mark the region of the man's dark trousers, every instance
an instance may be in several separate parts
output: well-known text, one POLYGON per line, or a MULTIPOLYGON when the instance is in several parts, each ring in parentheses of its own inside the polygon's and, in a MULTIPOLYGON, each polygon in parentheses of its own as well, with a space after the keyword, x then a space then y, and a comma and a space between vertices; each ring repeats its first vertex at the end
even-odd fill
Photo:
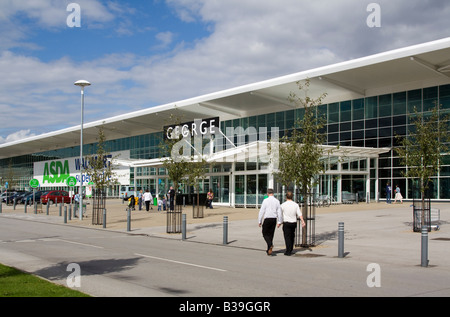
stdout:
POLYGON ((294 245, 295 234, 296 226, 297 228, 297 223, 285 222, 283 224, 283 230, 286 247, 286 254, 288 254, 292 253, 294 245))
POLYGON ((262 226, 262 233, 263 237, 267 244, 267 250, 269 250, 273 245, 273 241, 276 225, 277 218, 266 218, 263 223, 262 226))

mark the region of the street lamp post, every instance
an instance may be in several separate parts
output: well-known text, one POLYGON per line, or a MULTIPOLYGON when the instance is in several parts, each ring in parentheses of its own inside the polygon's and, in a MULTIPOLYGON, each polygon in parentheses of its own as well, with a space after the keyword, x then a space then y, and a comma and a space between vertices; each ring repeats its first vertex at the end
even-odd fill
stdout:
POLYGON ((82 220, 83 208, 83 179, 82 181, 83 173, 83 123, 84 101, 84 87, 92 85, 87 81, 85 80, 80 80, 76 82, 75 81, 74 85, 81 87, 81 117, 80 138, 80 180, 79 201, 79 217, 80 221, 82 220))

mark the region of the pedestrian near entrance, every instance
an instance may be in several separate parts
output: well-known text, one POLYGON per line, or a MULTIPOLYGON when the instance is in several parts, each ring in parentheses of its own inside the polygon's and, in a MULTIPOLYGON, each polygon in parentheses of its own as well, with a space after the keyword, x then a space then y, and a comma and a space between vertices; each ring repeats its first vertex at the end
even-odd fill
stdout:
POLYGON ((143 195, 143 199, 145 203, 146 207, 146 211, 148 212, 150 208, 153 209, 151 206, 151 202, 153 199, 152 195, 151 194, 148 189, 147 189, 145 193, 143 195))
POLYGON ((386 203, 390 204, 391 202, 391 187, 389 183, 390 182, 387 182, 386 189, 386 203))
POLYGON ((297 219, 301 219, 301 226, 305 228, 305 223, 300 209, 298 204, 293 201, 293 194, 290 190, 286 194, 286 201, 281 205, 283 221, 283 231, 286 248, 284 255, 290 256, 292 253, 294 245, 295 233, 297 226, 297 219))
POLYGON ((401 204, 402 202, 403 196, 402 198, 401 191, 399 185, 396 185, 395 194, 395 198, 394 203, 396 203, 398 199, 399 200, 401 204))
POLYGON ((174 211, 174 206, 175 190, 174 191, 173 186, 171 186, 169 192, 168 191, 169 201, 170 211, 174 211))
POLYGON ((273 189, 267 189, 268 198, 263 201, 258 217, 259 227, 262 227, 262 233, 263 237, 266 242, 267 246, 267 250, 266 251, 267 255, 272 255, 273 247, 273 239, 276 227, 281 225, 283 221, 282 218, 282 213, 281 206, 279 200, 274 197, 274 193, 273 189))
POLYGON ((207 194, 207 204, 208 202, 207 208, 213 209, 212 204, 214 198, 214 194, 211 188, 207 194))

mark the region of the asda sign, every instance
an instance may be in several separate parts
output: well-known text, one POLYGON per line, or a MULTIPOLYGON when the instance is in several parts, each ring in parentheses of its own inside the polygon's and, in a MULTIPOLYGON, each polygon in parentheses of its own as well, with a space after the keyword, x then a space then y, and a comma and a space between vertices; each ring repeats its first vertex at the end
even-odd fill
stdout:
MULTIPOLYGON (((38 180, 41 187, 53 187, 60 186, 62 187, 67 186, 67 180, 72 177, 76 179, 76 185, 80 185, 80 170, 82 166, 85 170, 88 161, 84 159, 80 162, 80 157, 73 157, 71 158, 38 162, 34 162, 34 178, 38 180)), ((129 167, 117 166, 113 169, 121 185, 129 185, 130 173, 129 167)), ((110 157, 116 157, 122 159, 129 159, 130 153, 129 151, 123 151, 111 153, 110 157)), ((84 173, 82 176, 83 185, 86 185, 91 181, 88 175, 84 173)), ((105 162, 105 164, 109 164, 109 162, 105 162)))
POLYGON ((48 183, 49 184, 61 183, 65 183, 68 177, 70 177, 69 160, 65 160, 63 161, 54 161, 46 162, 44 165, 43 177, 42 184, 48 183))

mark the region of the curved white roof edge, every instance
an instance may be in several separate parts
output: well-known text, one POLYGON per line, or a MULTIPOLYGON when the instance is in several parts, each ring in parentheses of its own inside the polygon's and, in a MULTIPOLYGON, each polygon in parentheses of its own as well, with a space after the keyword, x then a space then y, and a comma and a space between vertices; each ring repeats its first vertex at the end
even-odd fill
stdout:
MULTIPOLYGON (((291 74, 233 88, 178 101, 152 107, 88 123, 83 124, 83 128, 90 128, 102 125, 104 123, 111 123, 128 119, 143 115, 151 114, 160 111, 180 108, 200 103, 241 93, 249 92, 274 86, 285 84, 316 77, 328 75, 338 72, 370 65, 383 62, 411 56, 450 47, 450 37, 442 39, 384 52, 334 64, 291 74)), ((75 126, 47 133, 8 143, 0 144, 0 149, 20 144, 25 142, 29 142, 51 137, 64 133, 72 132, 80 130, 80 126, 75 126)))

